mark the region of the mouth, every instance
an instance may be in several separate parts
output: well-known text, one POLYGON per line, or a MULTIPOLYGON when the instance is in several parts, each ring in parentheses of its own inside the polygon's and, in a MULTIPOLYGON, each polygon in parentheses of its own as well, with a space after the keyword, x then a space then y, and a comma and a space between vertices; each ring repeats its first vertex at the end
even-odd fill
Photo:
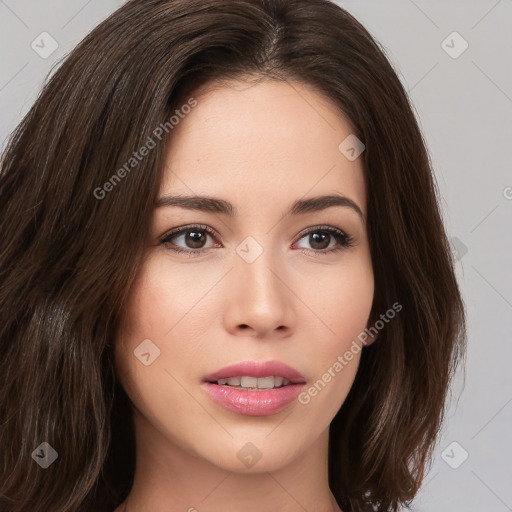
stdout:
POLYGON ((305 378, 298 371, 283 363, 275 361, 263 362, 248 361, 227 367, 207 376, 203 380, 203 388, 216 403, 233 412, 250 416, 264 416, 274 414, 281 411, 295 400, 306 382, 305 378))

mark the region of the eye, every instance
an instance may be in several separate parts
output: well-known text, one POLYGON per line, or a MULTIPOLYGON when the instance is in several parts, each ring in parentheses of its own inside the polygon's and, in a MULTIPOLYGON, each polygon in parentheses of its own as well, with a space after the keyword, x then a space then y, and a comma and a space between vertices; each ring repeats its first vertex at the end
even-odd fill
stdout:
MULTIPOLYGON (((206 245, 208 237, 214 238, 218 237, 216 233, 210 226, 195 224, 178 228, 165 235, 160 241, 167 249, 180 254, 185 254, 190 257, 199 256, 212 247, 220 247, 220 244, 214 244, 207 247, 206 245)), ((299 242, 304 239, 312 246, 312 249, 307 248, 303 248, 303 251, 314 255, 321 254, 328 254, 336 252, 354 245, 354 239, 340 230, 331 226, 318 226, 309 229, 301 234, 299 242)))
POLYGON ((345 248, 352 247, 354 244, 354 239, 342 231, 331 226, 316 226, 318 227, 311 228, 305 233, 302 234, 299 240, 305 239, 312 247, 312 249, 306 248, 304 249, 306 253, 317 254, 328 254, 339 251, 345 248))
POLYGON ((190 257, 198 256, 215 245, 209 247, 205 247, 206 242, 208 237, 216 238, 216 234, 213 229, 205 225, 190 225, 176 229, 165 235, 159 242, 164 245, 170 250, 176 253, 186 254, 190 257), (186 247, 184 247, 176 244, 180 243, 186 247))

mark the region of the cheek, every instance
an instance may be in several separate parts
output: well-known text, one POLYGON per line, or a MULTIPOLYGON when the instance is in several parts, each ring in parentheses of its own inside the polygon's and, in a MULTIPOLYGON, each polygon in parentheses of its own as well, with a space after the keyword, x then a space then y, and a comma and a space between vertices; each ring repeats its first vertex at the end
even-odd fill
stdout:
POLYGON ((140 267, 124 308, 116 343, 116 368, 121 382, 127 391, 132 388, 132 393, 139 394, 139 382, 143 379, 145 387, 159 385, 158 378, 166 370, 174 374, 178 370, 182 371, 184 362, 188 363, 194 359, 203 347, 204 340, 200 334, 204 332, 205 322, 204 301, 200 300, 218 280, 222 273, 210 272, 206 275, 198 276, 191 265, 169 265, 165 258, 157 254, 148 257, 140 267), (138 346, 147 346, 152 358, 154 353, 158 355, 148 367, 144 365, 134 352, 142 352, 138 346), (179 341, 186 340, 186 344, 179 341))
POLYGON ((317 344, 318 355, 331 355, 346 350, 354 338, 364 330, 368 322, 373 301, 374 291, 374 278, 370 257, 360 253, 347 260, 346 264, 333 268, 331 272, 318 273, 315 277, 303 281, 304 288, 300 291, 301 297, 307 297, 306 304, 314 314, 313 319, 319 330, 318 337, 323 342, 317 344))
POLYGON ((193 269, 193 265, 172 265, 167 262, 165 257, 157 254, 148 258, 141 267, 131 290, 125 309, 125 316, 123 320, 124 330, 131 338, 149 333, 162 343, 171 338, 185 326, 189 327, 196 311, 201 308, 201 299, 218 279, 216 271, 199 275, 193 269))
POLYGON ((342 348, 361 332, 366 327, 369 317, 373 301, 374 287, 373 274, 370 267, 366 269, 362 268, 355 270, 344 277, 342 283, 337 287, 331 286, 329 296, 327 300, 330 305, 333 322, 333 331, 337 334, 338 344, 342 348))
POLYGON ((188 343, 171 343, 186 335, 183 330, 188 324, 187 312, 191 309, 190 301, 195 297, 196 303, 198 291, 193 294, 190 290, 190 276, 188 288, 183 273, 174 275, 162 271, 162 266, 157 259, 148 259, 141 267, 133 284, 123 312, 115 348, 115 364, 119 381, 137 410, 153 425, 163 432, 168 424, 180 425, 182 415, 178 417, 173 413, 174 407, 168 407, 170 403, 179 404, 179 409, 185 418, 193 417, 198 411, 195 403, 191 404, 178 381, 173 376, 177 373, 175 368, 183 368, 184 363, 192 360, 194 351, 193 338, 187 336, 188 343))
POLYGON ((351 383, 355 377, 362 349, 361 335, 367 326, 373 301, 374 291, 374 280, 371 266, 362 265, 359 267, 355 267, 353 272, 346 276, 344 281, 340 286, 337 295, 332 291, 331 303, 336 305, 332 310, 333 319, 332 326, 335 335, 327 345, 327 350, 329 354, 328 368, 331 373, 339 374, 344 373, 344 378, 351 383), (341 356, 343 370, 339 367, 340 361, 341 356))
POLYGON ((165 287, 165 283, 158 274, 158 270, 145 261, 139 270, 124 308, 116 343, 115 358, 117 371, 122 384, 133 400, 133 394, 139 394, 137 383, 143 378, 146 383, 151 381, 162 363, 162 335, 172 327, 172 318, 163 291, 165 287), (152 362, 145 367, 144 359, 150 359, 146 363, 152 362), (145 351, 139 350, 142 346, 146 347, 145 351), (147 353, 151 354, 148 356, 142 356, 147 353), (141 357, 137 358, 136 353, 141 357))
POLYGON ((348 266, 334 275, 317 281, 313 293, 309 293, 308 304, 314 312, 318 311, 317 333, 315 345, 309 354, 310 361, 315 361, 314 377, 299 398, 299 402, 305 407, 304 414, 312 419, 321 412, 326 421, 331 421, 345 400, 351 388, 357 372, 362 349, 362 345, 358 337, 366 328, 372 306, 374 290, 374 282, 372 268, 368 260, 361 260, 359 265, 348 266))

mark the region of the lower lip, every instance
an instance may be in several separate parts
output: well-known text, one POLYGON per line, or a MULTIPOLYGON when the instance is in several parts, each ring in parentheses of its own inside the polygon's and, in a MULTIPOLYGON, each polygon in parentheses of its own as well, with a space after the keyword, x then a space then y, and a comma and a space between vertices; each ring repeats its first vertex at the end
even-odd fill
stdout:
POLYGON ((278 413, 296 399, 304 386, 304 384, 293 384, 277 388, 259 391, 255 390, 247 390, 221 385, 210 383, 204 383, 204 387, 208 394, 218 403, 230 411, 249 416, 264 416, 278 413))

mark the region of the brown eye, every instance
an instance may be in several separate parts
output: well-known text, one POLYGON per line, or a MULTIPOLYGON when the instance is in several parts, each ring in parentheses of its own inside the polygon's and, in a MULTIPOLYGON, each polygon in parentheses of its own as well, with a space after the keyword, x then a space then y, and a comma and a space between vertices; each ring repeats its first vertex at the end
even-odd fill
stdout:
POLYGON ((351 247, 354 241, 351 237, 342 231, 336 228, 328 226, 318 226, 320 227, 313 228, 303 234, 299 240, 305 239, 310 246, 310 248, 306 247, 304 248, 308 253, 308 251, 319 254, 327 254, 341 250, 341 249, 351 247))
POLYGON ((183 237, 183 241, 185 245, 189 248, 196 249, 201 249, 206 242, 207 236, 204 232, 194 229, 189 229, 173 235, 166 238, 166 243, 171 242, 171 240, 183 237))
POLYGON ((193 225, 191 226, 187 226, 174 230, 163 237, 160 241, 161 244, 165 245, 168 249, 178 253, 187 253, 191 256, 200 254, 213 246, 205 247, 206 244, 209 237, 214 238, 215 236, 215 232, 207 226, 199 225, 193 225))

